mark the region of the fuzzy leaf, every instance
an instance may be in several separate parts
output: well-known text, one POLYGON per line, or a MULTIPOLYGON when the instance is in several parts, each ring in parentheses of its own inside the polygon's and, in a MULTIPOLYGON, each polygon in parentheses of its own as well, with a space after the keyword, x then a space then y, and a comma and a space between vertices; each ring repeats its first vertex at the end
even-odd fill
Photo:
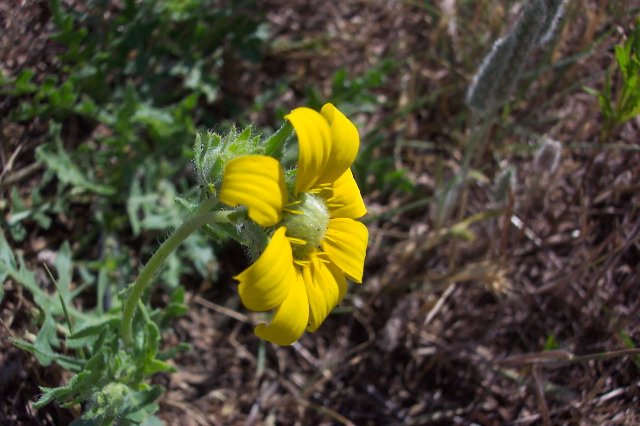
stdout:
POLYGON ((50 351, 20 339, 16 339, 12 338, 11 340, 13 344, 20 348, 37 356, 51 359, 63 367, 72 371, 79 371, 84 365, 84 361, 80 360, 76 358, 50 351))
POLYGON ((39 146, 36 150, 36 158, 47 166, 48 169, 54 172, 60 181, 91 192, 102 195, 112 195, 116 192, 114 188, 107 185, 102 185, 94 182, 84 174, 70 156, 63 148, 61 143, 58 138, 54 145, 56 149, 51 149, 51 144, 43 145, 39 146))

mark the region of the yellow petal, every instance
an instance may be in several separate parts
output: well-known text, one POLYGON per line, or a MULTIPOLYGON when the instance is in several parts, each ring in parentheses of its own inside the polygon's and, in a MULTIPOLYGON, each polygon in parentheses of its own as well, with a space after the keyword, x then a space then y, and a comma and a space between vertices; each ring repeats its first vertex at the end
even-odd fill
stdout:
POLYGON ((309 324, 306 331, 314 332, 321 325, 328 315, 340 301, 346 292, 346 280, 343 274, 334 265, 315 256, 309 265, 304 267, 303 272, 303 278, 309 300, 310 311, 309 324))
POLYGON ((253 330, 258 337, 281 346, 293 344, 302 334, 307 326, 309 315, 309 304, 307 295, 301 274, 296 269, 296 280, 292 285, 290 290, 287 296, 277 309, 270 323, 268 324, 260 324, 253 330))
POLYGON ((330 216, 333 218, 350 218, 354 219, 359 218, 365 215, 367 211, 358 186, 350 169, 346 169, 348 170, 333 183, 333 194, 327 201, 327 205, 329 209, 330 216))
POLYGON ((297 193, 306 191, 312 187, 321 180, 325 172, 331 149, 331 134, 329 125, 324 117, 319 113, 311 109, 304 107, 293 109, 285 118, 290 121, 294 128, 298 139, 299 150, 298 157, 298 167, 295 191, 297 193))
POLYGON ((328 162, 328 166, 324 173, 323 182, 332 182, 342 175, 351 165, 355 159, 360 145, 360 140, 357 128, 348 118, 331 103, 326 103, 321 110, 321 114, 329 123, 331 135, 331 149, 328 162))
POLYGON ((333 276, 337 283, 339 292, 338 299, 336 305, 341 302, 345 295, 347 290, 347 281, 344 273, 332 262, 327 263, 327 267, 330 272, 333 276))
POLYGON ((286 228, 281 226, 273 235, 265 250, 253 264, 234 278, 240 282, 238 290, 242 302, 249 310, 260 311, 267 311, 275 308, 283 302, 296 282, 296 271, 294 266, 291 246, 285 234, 286 228))
POLYGON ((338 218, 330 220, 327 231, 321 244, 323 249, 329 257, 332 262, 338 267, 352 280, 358 283, 362 282, 364 263, 368 241, 368 231, 365 225, 352 219, 346 218, 338 218))
POLYGON ((272 157, 257 155, 248 155, 235 158, 229 161, 225 167, 220 193, 220 200, 226 204, 233 207, 240 205, 247 207, 249 217, 258 224, 265 227, 274 225, 280 221, 283 207, 287 197, 283 171, 278 161, 272 157))

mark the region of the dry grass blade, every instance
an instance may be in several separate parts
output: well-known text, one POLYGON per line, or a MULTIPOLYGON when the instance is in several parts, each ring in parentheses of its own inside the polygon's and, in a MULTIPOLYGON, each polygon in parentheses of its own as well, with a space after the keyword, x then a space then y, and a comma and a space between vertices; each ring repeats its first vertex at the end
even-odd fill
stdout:
POLYGON ((544 381, 541 369, 539 365, 535 365, 532 369, 532 374, 534 379, 535 389, 536 396, 538 400, 538 409, 540 412, 545 426, 551 426, 551 419, 547 402, 545 397, 544 386, 544 381))

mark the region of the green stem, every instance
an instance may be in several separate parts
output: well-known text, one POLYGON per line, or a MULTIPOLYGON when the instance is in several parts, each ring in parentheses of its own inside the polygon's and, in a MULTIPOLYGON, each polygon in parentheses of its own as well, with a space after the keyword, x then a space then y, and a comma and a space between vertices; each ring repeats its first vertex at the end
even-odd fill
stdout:
POLYGON ((128 295, 124 306, 121 327, 121 337, 127 346, 132 346, 132 322, 135 309, 148 283, 153 276, 156 270, 160 268, 168 256, 189 236, 214 218, 214 215, 211 210, 215 203, 215 199, 207 199, 196 210, 181 226, 177 228, 165 242, 160 247, 149 260, 140 273, 137 279, 133 285, 128 295))

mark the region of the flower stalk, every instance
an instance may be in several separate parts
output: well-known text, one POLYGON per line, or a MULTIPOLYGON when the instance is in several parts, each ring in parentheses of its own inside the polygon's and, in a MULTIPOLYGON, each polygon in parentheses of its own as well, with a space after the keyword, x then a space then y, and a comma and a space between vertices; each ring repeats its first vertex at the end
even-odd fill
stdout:
POLYGON ((121 337, 127 346, 131 346, 133 341, 132 334, 132 326, 133 316, 138 303, 148 283, 167 258, 186 238, 206 224, 216 219, 215 215, 211 211, 217 201, 213 198, 209 198, 204 201, 188 219, 170 235, 170 236, 158 249, 143 268, 128 294, 124 305, 121 326, 121 337))

